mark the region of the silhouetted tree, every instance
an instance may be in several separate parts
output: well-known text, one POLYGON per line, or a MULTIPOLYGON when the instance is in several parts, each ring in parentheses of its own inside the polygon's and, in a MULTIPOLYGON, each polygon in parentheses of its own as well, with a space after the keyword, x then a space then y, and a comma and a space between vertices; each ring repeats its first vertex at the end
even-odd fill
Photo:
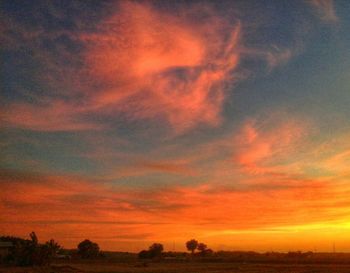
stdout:
POLYGON ((49 241, 48 241, 42 246, 43 250, 43 251, 47 257, 47 262, 49 265, 51 261, 56 255, 61 248, 61 246, 56 242, 52 239, 49 241))
POLYGON ((203 243, 199 243, 197 247, 197 248, 201 253, 205 252, 206 248, 207 250, 207 245, 203 243))
POLYGON ((150 251, 144 250, 140 251, 138 254, 138 258, 143 259, 149 259, 151 258, 151 254, 150 251))
POLYGON ((29 253, 30 258, 33 265, 40 265, 49 264, 56 253, 59 249, 60 248, 59 244, 52 239, 44 244, 39 244, 38 238, 34 231, 30 235, 31 241, 27 249, 29 253))
POLYGON ((12 242, 13 246, 10 251, 6 258, 6 262, 12 264, 23 266, 37 265, 41 265, 49 263, 53 250, 51 250, 55 248, 59 245, 52 240, 43 245, 39 243, 38 238, 33 231, 30 235, 30 240, 14 237, 6 236, 0 237, 0 241, 12 242))
POLYGON ((197 247, 197 249, 200 253, 201 256, 209 256, 213 254, 213 251, 210 249, 208 249, 207 245, 203 243, 199 243, 197 247))
POLYGON ((198 245, 198 241, 194 240, 196 239, 193 239, 189 240, 187 243, 186 241, 186 246, 189 251, 191 251, 192 255, 196 249, 198 245))
POLYGON ((138 257, 141 259, 160 258, 162 255, 162 253, 164 249, 163 245, 159 243, 155 243, 151 245, 148 250, 141 250, 143 251, 139 252, 138 257))
POLYGON ((213 255, 214 251, 212 249, 208 248, 204 251, 203 255, 205 256, 209 256, 213 255))
POLYGON ((51 256, 55 256, 57 253, 61 248, 61 246, 53 239, 50 240, 45 243, 45 245, 48 249, 50 253, 51 256))
POLYGON ((39 246, 38 242, 38 238, 35 232, 31 232, 29 236, 30 236, 31 240, 29 242, 26 246, 24 250, 25 254, 25 256, 27 256, 29 266, 30 265, 40 265, 44 263, 45 261, 44 253, 42 253, 42 249, 39 246))
POLYGON ((36 245, 34 246, 38 245, 38 240, 37 236, 35 232, 31 232, 30 235, 31 240, 33 245, 36 245))
POLYGON ((149 248, 149 251, 152 258, 157 257, 161 257, 161 255, 164 249, 162 244, 158 243, 156 243, 152 244, 149 248))
POLYGON ((99 249, 100 251, 98 244, 91 241, 87 239, 85 239, 85 240, 79 243, 77 247, 78 249, 78 254, 83 258, 96 258, 99 254, 99 249))

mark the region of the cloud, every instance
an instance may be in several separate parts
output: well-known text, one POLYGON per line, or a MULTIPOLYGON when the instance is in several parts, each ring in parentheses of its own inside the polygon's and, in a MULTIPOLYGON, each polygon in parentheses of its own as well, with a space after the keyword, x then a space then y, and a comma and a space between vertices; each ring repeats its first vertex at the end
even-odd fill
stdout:
MULTIPOLYGON (((242 58, 265 60, 269 70, 284 64, 300 53, 303 42, 298 38, 294 46, 265 43, 247 49, 243 39, 249 41, 255 30, 251 33, 243 33, 244 29, 251 27, 248 22, 238 20, 239 9, 229 18, 219 15, 219 11, 208 5, 203 7, 193 4, 169 12, 146 2, 140 3, 123 1, 103 7, 109 12, 93 13, 98 20, 91 20, 84 14, 69 19, 74 27, 69 28, 57 27, 53 30, 41 25, 35 26, 21 23, 6 15, 4 22, 4 47, 8 50, 15 49, 30 57, 35 64, 31 77, 46 91, 42 92, 26 86, 21 93, 26 99, 8 103, 2 116, 4 125, 40 131, 58 131, 97 130, 113 127, 120 119, 124 122, 145 121, 161 124, 179 135, 201 125, 210 126, 218 126, 222 120, 222 112, 229 90, 250 71, 240 72, 240 65, 242 58)), ((55 20, 68 20, 60 10, 49 5, 48 11, 55 20)), ((311 1, 314 7, 333 7, 325 1, 311 1)))
POLYGON ((310 146, 309 139, 317 130, 312 122, 304 118, 294 117, 287 113, 282 111, 278 111, 272 112, 270 111, 258 117, 246 118, 241 125, 228 132, 223 136, 194 146, 182 152, 182 158, 188 159, 187 165, 192 167, 201 176, 208 177, 220 184, 228 184, 235 180, 237 184, 243 184, 247 182, 247 178, 257 181, 264 176, 271 178, 276 177, 282 178, 287 177, 291 178, 300 175, 302 171, 298 163, 305 154, 309 152, 310 146))
POLYGON ((273 120, 278 123, 271 126, 271 121, 258 122, 254 120, 247 121, 236 138, 238 142, 234 157, 234 161, 238 163, 245 171, 257 174, 271 173, 278 172, 278 169, 283 168, 282 166, 276 166, 275 164, 288 157, 290 159, 293 147, 304 136, 307 129, 306 124, 300 121, 291 119, 282 121, 273 120))
POLYGON ((177 17, 159 12, 150 6, 126 2, 121 4, 119 12, 107 19, 101 24, 97 33, 84 35, 80 38, 86 40, 88 49, 85 56, 88 72, 102 84, 108 86, 93 98, 98 108, 113 108, 113 111, 125 113, 128 117, 137 119, 158 118, 167 120, 178 132, 194 127, 199 123, 214 125, 219 123, 224 94, 224 82, 235 80, 230 75, 231 71, 237 68, 239 58, 239 54, 236 48, 239 40, 240 24, 231 26, 210 12, 205 21, 190 21, 188 17, 192 12, 184 16, 177 17), (130 14, 127 10, 134 10, 130 14))
MULTIPOLYGON (((47 51, 39 44, 31 44, 41 65, 47 67, 46 73, 37 76, 43 81, 52 85, 56 93, 48 92, 49 99, 38 98, 35 104, 24 102, 9 106, 10 110, 5 112, 3 119, 9 125, 35 130, 53 131, 57 125, 57 131, 66 130, 98 128, 100 124, 92 118, 88 121, 81 118, 81 114, 93 116, 101 121, 101 117, 117 118, 123 116, 130 120, 162 120, 171 126, 175 131, 180 133, 202 124, 213 126, 220 124, 222 106, 226 93, 227 83, 231 84, 236 80, 232 73, 237 69, 240 57, 237 48, 240 38, 241 27, 239 23, 229 23, 207 8, 199 11, 197 7, 190 8, 185 12, 175 15, 158 10, 149 4, 128 2, 120 2, 113 6, 114 11, 99 22, 94 31, 61 31, 55 34, 46 35, 45 30, 31 32, 40 39, 49 38, 54 45, 53 52, 47 51), (66 39, 79 46, 83 49, 75 55, 73 51, 69 51, 66 39), (205 18, 195 18, 200 12, 205 12, 205 18), (18 117, 18 113, 25 110, 26 116, 18 117), (70 64, 65 73, 64 63, 70 64), (66 97, 58 101, 57 95, 66 97)), ((26 33, 18 37, 30 44, 27 32, 18 25, 12 32, 26 33)))
MULTIPOLYGON (((200 238, 209 238, 213 232, 219 233, 229 229, 237 231, 246 230, 259 233, 258 230, 326 222, 332 219, 342 220, 346 219, 348 188, 344 183, 328 178, 289 175, 289 168, 279 168, 279 165, 265 166, 260 163, 260 158, 275 160, 288 145, 294 145, 293 138, 300 135, 300 126, 291 126, 292 122, 284 127, 278 126, 268 133, 266 124, 264 129, 255 122, 250 122, 245 124, 239 141, 231 145, 233 154, 237 155, 234 148, 241 145, 243 134, 246 144, 238 155, 247 154, 249 160, 243 160, 242 169, 247 175, 258 173, 252 180, 248 177, 241 177, 239 181, 208 180, 199 184, 175 185, 136 188, 131 186, 107 183, 97 180, 93 181, 82 177, 63 175, 58 176, 21 172, 10 170, 2 170, 0 174, 0 205, 2 211, 0 229, 4 232, 23 236, 35 229, 44 239, 52 237, 60 238, 65 246, 72 247, 81 239, 87 237, 103 242, 107 248, 112 249, 120 246, 126 241, 135 242, 137 249, 151 240, 167 240, 171 237, 177 240, 182 240, 195 235, 200 238), (250 151, 261 143, 266 143, 270 148, 258 156, 251 155, 250 151), (277 167, 279 172, 285 171, 285 176, 274 176, 277 167)), ((235 161, 225 161, 231 168, 235 173, 235 161)), ((222 174, 223 170, 220 165, 215 165, 216 171, 222 174)), ((161 166, 162 171, 171 172, 168 166, 161 166)))
POLYGON ((338 21, 339 19, 336 14, 336 13, 333 0, 309 0, 308 2, 315 10, 323 21, 333 23, 338 21))
POLYGON ((270 70, 281 65, 283 65, 287 63, 291 58, 298 54, 298 50, 296 48, 292 49, 292 48, 281 49, 275 46, 273 51, 267 51, 266 54, 266 59, 268 66, 270 70))
POLYGON ((77 105, 73 105, 67 102, 56 100, 35 105, 26 103, 12 103, 9 107, 5 107, 2 118, 4 122, 3 127, 5 125, 18 127, 26 129, 41 131, 70 131, 93 130, 98 130, 104 128, 104 125, 90 120, 86 117, 87 111, 82 107, 77 105))
POLYGON ((189 162, 185 162, 181 161, 177 162, 177 161, 172 162, 172 161, 149 161, 141 162, 140 163, 136 168, 140 169, 144 168, 150 170, 150 171, 161 172, 178 174, 187 175, 192 175, 196 172, 194 172, 189 165, 189 162))
POLYGON ((311 162, 317 162, 317 164, 314 164, 314 168, 322 175, 330 177, 335 180, 340 181, 348 181, 350 174, 349 161, 350 163, 350 147, 349 143, 350 137, 349 131, 344 133, 337 134, 327 141, 323 142, 315 148, 312 157, 311 162))
POLYGON ((323 225, 332 221, 344 222, 348 220, 348 195, 350 190, 347 184, 347 163, 350 153, 333 150, 336 142, 341 151, 347 147, 348 137, 338 138, 317 146, 323 148, 317 149, 308 140, 313 137, 309 122, 278 113, 267 117, 251 118, 243 122, 242 126, 222 139, 200 144, 177 156, 168 150, 167 160, 155 151, 149 156, 153 160, 136 156, 131 159, 135 166, 130 166, 130 176, 138 170, 140 175, 147 175, 147 181, 152 181, 150 173, 161 172, 170 175, 178 174, 192 175, 193 169, 198 176, 200 183, 159 184, 157 188, 147 183, 141 187, 118 183, 118 179, 112 183, 99 179, 94 180, 68 175, 50 175, 4 170, 0 172, 0 206, 2 211, 0 229, 4 234, 9 233, 24 236, 35 229, 42 239, 56 238, 67 247, 75 247, 78 242, 86 238, 97 240, 105 249, 119 249, 130 250, 130 245, 124 243, 134 244, 133 250, 137 251, 155 240, 170 244, 168 240, 184 241, 191 237, 202 238, 213 246, 227 240, 228 232, 242 236, 242 232, 247 232, 247 238, 254 234, 265 234, 265 239, 275 243, 274 235, 282 233, 288 235, 298 226, 323 225), (332 173, 315 175, 308 170, 316 167, 332 173))
POLYGON ((131 190, 115 189, 111 186, 77 176, 59 176, 22 172, 10 170, 0 170, 0 206, 2 210, 0 230, 5 233, 24 236, 32 229, 38 232, 39 236, 46 239, 53 237, 58 237, 71 246, 75 246, 78 241, 84 239, 86 235, 91 238, 107 239, 112 236, 117 240, 147 240, 148 236, 154 236, 151 228, 148 233, 139 231, 147 227, 166 224, 163 219, 151 215, 156 211, 169 210, 172 206, 159 207, 156 201, 151 201, 146 198, 136 198, 138 193, 131 190))

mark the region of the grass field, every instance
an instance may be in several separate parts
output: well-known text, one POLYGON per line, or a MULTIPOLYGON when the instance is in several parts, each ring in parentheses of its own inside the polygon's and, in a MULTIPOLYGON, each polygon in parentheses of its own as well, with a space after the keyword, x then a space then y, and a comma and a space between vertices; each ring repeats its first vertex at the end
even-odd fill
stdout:
POLYGON ((8 267, 0 268, 0 273, 134 273, 132 272, 139 273, 350 273, 350 265, 320 264, 295 265, 291 264, 254 264, 232 263, 218 263, 214 262, 210 263, 184 262, 185 263, 171 262, 154 262, 149 263, 145 266, 143 263, 133 262, 106 262, 80 263, 64 263, 54 264, 49 267, 36 267, 32 268, 8 267))

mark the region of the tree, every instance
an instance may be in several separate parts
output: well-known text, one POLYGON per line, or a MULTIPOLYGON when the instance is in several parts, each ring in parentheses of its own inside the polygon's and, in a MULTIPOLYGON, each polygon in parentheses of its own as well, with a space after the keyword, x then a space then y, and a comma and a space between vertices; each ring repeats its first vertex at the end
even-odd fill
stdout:
POLYGON ((95 243, 87 239, 85 239, 85 240, 79 243, 77 247, 78 249, 78 254, 83 258, 95 258, 99 255, 99 251, 100 249, 97 243, 95 243))
POLYGON ((186 241, 186 246, 189 251, 191 251, 191 252, 193 256, 194 252, 196 249, 198 245, 198 241, 194 240, 196 239, 193 239, 189 240, 187 243, 186 241))
POLYGON ((162 255, 162 253, 164 249, 163 245, 159 243, 155 243, 151 245, 148 250, 141 250, 143 251, 139 252, 138 257, 141 259, 160 258, 162 255))
POLYGON ((55 257, 57 253, 61 248, 61 246, 56 242, 52 239, 51 240, 46 242, 42 247, 47 259, 47 261, 50 265, 51 259, 55 257))
POLYGON ((200 255, 203 256, 209 256, 213 254, 213 251, 207 247, 207 245, 203 243, 199 243, 197 247, 198 251, 200 251, 200 255))
POLYGON ((50 264, 50 263, 52 259, 60 248, 60 245, 52 239, 44 244, 39 244, 38 238, 34 231, 30 235, 31 240, 29 245, 27 246, 27 250, 29 255, 31 258, 31 263, 34 265, 41 265, 50 264))
POLYGON ((30 233, 30 237, 33 245, 36 246, 38 245, 38 239, 36 234, 34 231, 30 233))
POLYGON ((30 240, 20 238, 16 237, 4 236, 0 237, 0 241, 11 242, 13 245, 10 250, 6 258, 6 263, 22 266, 41 265, 48 264, 52 258, 59 248, 59 245, 53 240, 48 241, 44 245, 39 243, 37 235, 33 231, 30 235, 30 240))
POLYGON ((203 243, 199 243, 197 247, 198 250, 202 253, 204 253, 206 251, 207 247, 207 245, 203 243))
POLYGON ((46 259, 41 247, 38 242, 38 238, 35 232, 34 231, 29 234, 31 239, 25 247, 24 250, 24 256, 26 257, 28 265, 40 265, 45 263, 46 259))
POLYGON ((212 253, 214 253, 212 249, 208 248, 203 252, 203 256, 210 256, 214 254, 212 253))
POLYGON ((50 239, 52 240, 46 242, 45 245, 49 251, 49 253, 51 256, 55 256, 60 249, 61 249, 61 247, 54 239, 50 239))
POLYGON ((162 244, 158 243, 153 243, 155 244, 152 244, 149 248, 150 255, 152 258, 157 257, 161 257, 161 255, 164 249, 162 244))
POLYGON ((140 251, 138 254, 138 258, 143 259, 150 259, 151 257, 150 251, 144 250, 140 251))

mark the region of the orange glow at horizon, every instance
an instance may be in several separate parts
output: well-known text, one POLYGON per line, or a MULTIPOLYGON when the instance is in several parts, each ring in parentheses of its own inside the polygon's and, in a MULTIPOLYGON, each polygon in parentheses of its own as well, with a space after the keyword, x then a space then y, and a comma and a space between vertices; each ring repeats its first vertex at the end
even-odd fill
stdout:
POLYGON ((346 210, 341 203, 337 206, 339 190, 332 187, 312 185, 297 189, 281 189, 258 192, 254 190, 243 192, 231 192, 225 189, 212 192, 210 188, 177 189, 166 189, 142 194, 131 190, 122 192, 89 182, 80 181, 75 178, 41 177, 41 181, 45 181, 45 185, 39 185, 34 181, 11 179, 11 185, 1 193, 1 198, 6 205, 1 207, 2 213, 1 233, 9 232, 11 228, 11 234, 26 237, 31 230, 35 230, 43 241, 55 237, 67 248, 75 247, 78 242, 86 238, 97 241, 106 250, 138 251, 155 241, 163 242, 171 251, 172 242, 176 241, 178 250, 184 251, 184 241, 194 237, 205 242, 215 249, 236 250, 250 250, 267 251, 271 249, 282 251, 295 250, 311 250, 315 247, 320 251, 327 251, 331 240, 335 241, 347 251, 346 240, 343 239, 344 234, 350 230, 350 219, 346 217, 346 210), (298 238, 298 243, 291 243, 291 238, 298 238), (339 219, 329 223, 329 219, 336 217, 339 219), (332 238, 327 234, 332 230, 332 238), (179 201, 177 196, 183 196, 179 201), (28 190, 32 194, 28 197, 28 190))
MULTIPOLYGON (((57 235, 66 247, 74 247, 77 241, 89 238, 100 242, 103 247, 110 250, 127 250, 137 251, 154 241, 159 241, 171 247, 173 241, 177 241, 179 251, 185 248, 179 243, 194 237, 209 244, 215 249, 253 249, 267 252, 270 248, 283 251, 292 250, 328 250, 330 240, 338 242, 344 251, 348 250, 342 237, 350 229, 347 197, 350 191, 345 182, 347 178, 343 176, 343 166, 337 176, 313 177, 306 173, 302 174, 302 166, 297 166, 292 162, 282 166, 273 164, 286 151, 292 149, 294 144, 302 150, 294 150, 294 154, 305 150, 307 138, 303 137, 305 126, 294 121, 279 126, 272 119, 273 127, 270 132, 261 132, 262 126, 251 120, 242 126, 241 135, 249 144, 238 151, 243 155, 247 155, 250 163, 257 162, 247 170, 247 161, 242 161, 242 156, 236 156, 239 168, 246 178, 241 178, 240 186, 233 188, 231 182, 222 180, 225 176, 213 177, 213 181, 197 186, 170 186, 159 188, 139 189, 130 187, 117 187, 105 182, 99 182, 77 177, 40 175, 27 173, 17 174, 7 170, 1 174, 2 190, 0 194, 2 216, 1 232, 8 232, 10 227, 14 234, 24 236, 33 229, 43 238, 48 239, 57 235), (276 151, 272 153, 256 149, 256 143, 264 143, 276 151), (269 166, 259 167, 258 163, 263 156, 269 166), (298 238, 298 244, 292 244, 292 238, 298 238), (304 146, 300 146, 300 138, 304 138, 304 146), (133 249, 128 249, 128 243, 133 244, 133 249), (328 233, 332 229, 332 239, 328 233), (253 184, 250 175, 254 175, 253 184)), ((143 166, 168 173, 179 172, 185 176, 195 163, 187 162, 187 167, 177 167, 167 164, 144 162, 143 166)), ((347 158, 348 153, 330 154, 328 149, 321 151, 330 159, 324 159, 318 154, 319 161, 336 162, 339 167, 347 158)), ((241 145, 240 136, 234 136, 235 142, 229 141, 213 144, 204 157, 216 154, 216 150, 224 145, 241 145)), ((216 165, 216 172, 221 173, 236 164, 230 160, 224 165, 216 165)), ((324 168, 335 169, 334 165, 327 163, 324 168)), ((346 145, 347 135, 339 138, 346 145)), ((315 156, 311 147, 309 158, 315 156)), ((318 161, 312 164, 323 166, 318 161)))

